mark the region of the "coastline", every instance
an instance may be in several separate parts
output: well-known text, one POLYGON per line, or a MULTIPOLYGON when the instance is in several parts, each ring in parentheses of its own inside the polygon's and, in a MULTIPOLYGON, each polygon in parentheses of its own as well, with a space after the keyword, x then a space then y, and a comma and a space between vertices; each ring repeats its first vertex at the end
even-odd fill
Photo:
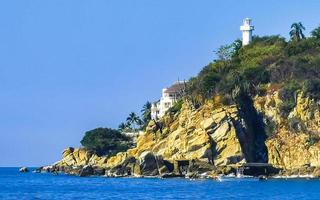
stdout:
MULTIPOLYGON (((115 178, 124 178, 145 179, 143 178, 152 179, 167 179, 178 178, 192 180, 214 180, 219 181, 227 179, 256 179, 263 180, 276 179, 289 180, 293 179, 314 180, 319 180, 320 177, 312 174, 297 174, 283 175, 279 174, 269 175, 261 175, 257 176, 236 174, 232 173, 228 174, 221 174, 213 175, 209 172, 205 172, 201 174, 197 174, 197 176, 189 174, 184 175, 180 175, 172 173, 167 173, 159 175, 152 176, 144 175, 114 175, 116 174, 110 175, 105 174, 97 175, 99 174, 86 175, 82 175, 74 171, 70 173, 70 170, 69 172, 53 170, 55 168, 52 166, 46 166, 44 167, 34 168, 28 173, 44 173, 58 175, 66 175, 82 177, 86 177, 115 178)), ((77 170, 77 167, 73 168, 77 170)))

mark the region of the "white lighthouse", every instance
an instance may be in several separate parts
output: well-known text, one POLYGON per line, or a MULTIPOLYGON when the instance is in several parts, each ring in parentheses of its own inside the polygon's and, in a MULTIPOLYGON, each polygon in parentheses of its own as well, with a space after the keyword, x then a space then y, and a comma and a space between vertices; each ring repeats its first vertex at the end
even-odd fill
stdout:
POLYGON ((252 38, 252 31, 254 30, 254 26, 251 25, 251 20, 250 18, 246 18, 243 20, 243 24, 244 25, 240 26, 240 30, 242 31, 242 44, 243 46, 247 45, 251 42, 252 38))

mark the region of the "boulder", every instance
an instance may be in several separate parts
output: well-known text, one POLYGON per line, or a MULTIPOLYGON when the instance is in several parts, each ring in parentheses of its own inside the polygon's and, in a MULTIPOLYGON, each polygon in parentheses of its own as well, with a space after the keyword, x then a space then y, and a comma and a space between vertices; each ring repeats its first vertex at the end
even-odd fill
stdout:
POLYGON ((315 168, 312 175, 315 177, 319 178, 320 176, 320 168, 318 167, 316 168, 315 168))
POLYGON ((140 166, 142 174, 146 176, 155 176, 159 174, 158 169, 157 160, 153 153, 151 152, 143 152, 140 156, 139 158, 141 163, 140 166))
POLYGON ((98 176, 103 176, 105 173, 105 169, 98 167, 93 167, 93 175, 98 176))
POLYGON ((163 174, 172 172, 172 170, 169 170, 169 168, 167 163, 168 162, 163 160, 162 156, 157 156, 152 153, 153 152, 147 151, 141 154, 139 158, 140 164, 141 174, 145 176, 155 176, 163 174))
POLYGON ((215 173, 217 174, 221 174, 226 175, 232 174, 236 175, 237 171, 236 168, 235 168, 231 166, 221 166, 217 168, 215 173))
POLYGON ((82 167, 78 166, 66 166, 63 168, 63 172, 67 174, 74 175, 80 175, 81 171, 82 171, 82 167))
POLYGON ((134 157, 131 157, 127 158, 120 164, 114 167, 112 167, 108 169, 105 171, 105 175, 109 177, 116 177, 131 176, 136 175, 134 176, 140 175, 140 169, 141 168, 137 169, 138 164, 136 159, 134 157))
POLYGON ((56 172, 56 167, 52 165, 48 165, 48 166, 41 167, 41 172, 46 172, 51 173, 56 172))
POLYGON ((188 172, 191 173, 197 173, 202 174, 206 172, 210 172, 216 169, 216 167, 212 164, 204 161, 198 160, 192 160, 189 162, 190 164, 188 168, 188 172))
POLYGON ((94 171, 93 167, 89 165, 85 165, 81 170, 79 175, 80 177, 84 177, 94 175, 94 171))
POLYGON ((29 172, 28 168, 27 167, 23 167, 19 169, 19 172, 26 173, 24 172, 29 172))

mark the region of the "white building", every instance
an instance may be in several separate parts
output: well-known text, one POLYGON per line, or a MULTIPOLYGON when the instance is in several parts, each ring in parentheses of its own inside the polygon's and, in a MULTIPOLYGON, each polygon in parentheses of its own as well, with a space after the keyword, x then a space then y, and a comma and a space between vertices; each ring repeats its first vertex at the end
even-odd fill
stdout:
POLYGON ((184 82, 176 82, 171 86, 162 90, 162 96, 160 100, 156 102, 152 103, 151 112, 151 118, 154 119, 158 119, 162 117, 169 108, 173 106, 176 101, 178 100, 182 93, 184 89, 184 82))
POLYGON ((253 21, 249 18, 245 18, 243 21, 243 25, 239 27, 242 32, 242 44, 243 46, 247 45, 251 42, 252 38, 252 31, 254 30, 254 26, 251 25, 251 21, 253 21))

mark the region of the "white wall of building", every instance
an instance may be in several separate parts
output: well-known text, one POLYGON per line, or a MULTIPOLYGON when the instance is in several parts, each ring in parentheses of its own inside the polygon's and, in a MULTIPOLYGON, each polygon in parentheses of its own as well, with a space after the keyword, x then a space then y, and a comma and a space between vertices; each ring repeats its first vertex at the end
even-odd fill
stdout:
POLYGON ((173 93, 171 93, 167 92, 167 88, 164 88, 162 91, 162 95, 160 99, 160 101, 153 103, 151 109, 151 118, 154 119, 158 119, 164 116, 167 110, 172 107, 177 100, 177 94, 173 93))

